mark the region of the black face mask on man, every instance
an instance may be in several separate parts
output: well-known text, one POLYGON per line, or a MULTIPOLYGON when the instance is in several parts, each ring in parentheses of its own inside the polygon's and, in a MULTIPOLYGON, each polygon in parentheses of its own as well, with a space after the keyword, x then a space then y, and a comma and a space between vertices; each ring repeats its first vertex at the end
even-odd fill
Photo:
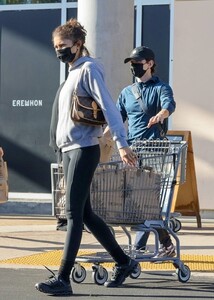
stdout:
POLYGON ((131 71, 133 75, 134 76, 140 78, 145 74, 147 70, 144 70, 143 68, 143 64, 131 63, 131 71))
POLYGON ((64 63, 69 63, 73 61, 76 55, 76 53, 72 53, 71 50, 71 49, 74 45, 72 47, 68 47, 57 50, 56 51, 57 58, 64 63))

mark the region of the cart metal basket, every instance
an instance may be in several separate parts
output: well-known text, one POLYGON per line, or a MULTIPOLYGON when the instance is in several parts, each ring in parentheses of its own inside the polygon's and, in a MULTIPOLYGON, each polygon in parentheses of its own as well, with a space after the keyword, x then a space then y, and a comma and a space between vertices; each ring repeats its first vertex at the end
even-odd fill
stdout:
POLYGON ((128 225, 135 224, 140 224, 149 219, 160 219, 161 215, 161 210, 159 204, 159 198, 161 186, 161 175, 148 168, 137 168, 123 167, 121 162, 112 162, 98 167, 94 175, 91 187, 91 202, 93 211, 105 220, 109 224, 124 224, 128 225))
POLYGON ((113 156, 111 162, 100 164, 95 173, 92 181, 91 190, 91 201, 94 212, 104 219, 108 224, 122 224, 126 225, 137 224, 141 224, 146 220, 161 220, 163 210, 169 216, 171 207, 172 189, 173 185, 185 182, 186 160, 186 143, 183 142, 176 145, 167 140, 144 140, 133 143, 132 148, 138 158, 137 167, 130 167, 123 164, 117 154, 113 156))

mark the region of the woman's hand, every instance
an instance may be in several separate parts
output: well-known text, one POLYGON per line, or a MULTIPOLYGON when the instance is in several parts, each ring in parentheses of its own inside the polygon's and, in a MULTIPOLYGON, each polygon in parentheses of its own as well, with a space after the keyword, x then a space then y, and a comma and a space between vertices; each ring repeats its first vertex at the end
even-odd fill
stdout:
POLYGON ((128 147, 124 147, 119 149, 119 153, 121 157, 122 161, 132 166, 135 166, 137 161, 137 158, 134 152, 128 147))

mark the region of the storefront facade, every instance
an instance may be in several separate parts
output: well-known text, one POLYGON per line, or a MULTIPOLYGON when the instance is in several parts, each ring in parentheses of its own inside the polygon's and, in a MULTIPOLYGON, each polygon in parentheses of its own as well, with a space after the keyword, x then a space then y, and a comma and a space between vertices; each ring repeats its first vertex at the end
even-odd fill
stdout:
MULTIPOLYGON (((66 77, 66 71, 65 66, 57 61, 52 45, 51 36, 52 31, 57 25, 62 24, 69 18, 78 16, 78 1, 54 1, 42 0, 38 1, 0 0, 0 57, 0 144, 5 148, 5 158, 8 162, 10 179, 10 197, 33 194, 37 198, 49 197, 51 191, 50 172, 50 163, 55 161, 55 157, 48 145, 51 108, 57 87, 66 77)), ((133 47, 143 44, 152 48, 156 54, 158 75, 173 87, 177 104, 177 111, 170 120, 170 127, 174 130, 191 130, 195 154, 196 171, 200 204, 202 210, 212 211, 214 208, 209 196, 213 194, 214 164, 212 156, 213 137, 211 119, 213 110, 212 95, 212 83, 206 85, 212 78, 210 62, 206 67, 200 62, 208 59, 202 53, 206 47, 205 53, 210 59, 214 46, 210 39, 213 27, 208 25, 213 21, 214 7, 213 1, 173 0, 131 0, 130 17, 127 22, 132 34, 123 35, 123 40, 117 41, 119 46, 111 51, 105 51, 105 45, 91 46, 94 53, 103 60, 105 66, 107 83, 115 99, 122 88, 133 80, 128 69, 118 58, 114 61, 114 54, 120 46, 127 55, 133 47), (201 68, 206 75, 206 80, 197 75, 201 68), (112 72, 111 61, 117 64, 117 71, 112 72), (122 78, 118 79, 118 74, 123 74, 122 78), (204 156, 204 148, 208 155, 204 156), (201 88, 206 86, 205 90, 201 88)), ((113 11, 113 5, 117 6, 118 12, 125 1, 108 0, 108 9, 113 11)), ((81 16, 91 15, 88 9, 83 11, 83 5, 84 0, 80 0, 81 16)), ((86 0, 85 5, 100 3, 104 0, 86 0)), ((94 35, 88 31, 89 43, 95 39, 94 35)), ((101 9, 97 15, 97 20, 103 12, 103 19, 106 12, 101 9)), ((120 22, 124 22, 123 14, 119 14, 120 22)), ((115 45, 114 34, 112 45, 115 45)), ((98 25, 97 32, 101 29, 98 25)))

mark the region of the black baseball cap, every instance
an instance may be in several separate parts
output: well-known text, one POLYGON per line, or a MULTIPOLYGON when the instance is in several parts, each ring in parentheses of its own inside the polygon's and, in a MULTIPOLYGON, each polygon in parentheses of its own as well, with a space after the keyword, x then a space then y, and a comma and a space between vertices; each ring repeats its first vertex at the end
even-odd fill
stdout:
POLYGON ((155 60, 155 56, 153 51, 149 48, 144 46, 139 46, 141 47, 137 47, 131 51, 130 56, 124 60, 124 63, 126 63, 133 59, 133 60, 140 61, 144 59, 148 61, 151 60, 155 60))

